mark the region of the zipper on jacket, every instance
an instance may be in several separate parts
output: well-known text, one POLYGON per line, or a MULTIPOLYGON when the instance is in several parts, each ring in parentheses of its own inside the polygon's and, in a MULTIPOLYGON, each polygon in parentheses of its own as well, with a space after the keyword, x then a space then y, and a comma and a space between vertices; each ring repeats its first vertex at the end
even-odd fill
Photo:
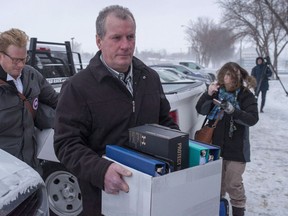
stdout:
POLYGON ((132 112, 135 113, 135 101, 133 99, 132 104, 132 112))

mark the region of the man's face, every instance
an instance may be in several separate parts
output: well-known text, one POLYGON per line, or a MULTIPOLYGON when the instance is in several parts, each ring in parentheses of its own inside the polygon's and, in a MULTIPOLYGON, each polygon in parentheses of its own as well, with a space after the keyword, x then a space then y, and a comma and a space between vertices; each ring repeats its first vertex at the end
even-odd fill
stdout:
POLYGON ((22 47, 22 48, 14 46, 15 45, 10 45, 5 52, 0 52, 0 64, 6 73, 10 75, 15 79, 21 74, 21 72, 25 65, 27 56, 27 51, 26 47, 22 47))
POLYGON ((105 36, 101 39, 97 34, 96 39, 98 48, 102 51, 103 58, 107 65, 113 69, 119 72, 127 72, 132 60, 133 55, 135 47, 135 24, 131 18, 124 20, 117 18, 112 14, 107 17, 105 25, 106 32, 105 36))

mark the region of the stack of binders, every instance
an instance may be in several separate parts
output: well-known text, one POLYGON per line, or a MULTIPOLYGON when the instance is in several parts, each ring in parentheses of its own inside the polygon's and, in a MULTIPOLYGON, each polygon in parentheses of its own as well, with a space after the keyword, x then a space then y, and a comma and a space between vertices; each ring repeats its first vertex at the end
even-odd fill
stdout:
POLYGON ((120 163, 127 166, 147 174, 153 176, 153 177, 158 176, 160 176, 166 174, 170 172, 169 168, 169 164, 168 164, 164 161, 158 159, 145 154, 140 153, 136 151, 123 147, 115 145, 107 145, 106 148, 106 157, 107 157, 120 163))

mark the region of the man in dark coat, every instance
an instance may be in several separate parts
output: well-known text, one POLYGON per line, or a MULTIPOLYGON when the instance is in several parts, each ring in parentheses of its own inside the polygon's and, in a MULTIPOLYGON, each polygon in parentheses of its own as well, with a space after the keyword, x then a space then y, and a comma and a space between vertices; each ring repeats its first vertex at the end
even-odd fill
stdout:
POLYGON ((138 59, 134 57, 136 24, 133 16, 127 8, 116 5, 105 8, 100 12, 96 22, 96 43, 99 50, 91 60, 87 68, 77 74, 64 83, 60 94, 59 103, 56 110, 55 131, 55 152, 61 163, 78 178, 83 198, 83 214, 89 216, 101 215, 101 191, 117 195, 120 191, 129 192, 129 187, 122 177, 131 175, 131 172, 119 165, 101 157, 105 152, 106 144, 125 145, 129 139, 129 128, 149 123, 155 123, 175 129, 179 129, 169 115, 170 105, 164 94, 158 74, 138 59))
POLYGON ((255 94, 258 98, 258 96, 261 91, 261 99, 260 112, 264 113, 263 112, 263 109, 265 104, 266 96, 266 94, 269 88, 269 84, 268 81, 270 80, 267 78, 272 76, 272 72, 269 67, 268 64, 269 63, 270 65, 270 62, 264 63, 264 59, 261 57, 257 57, 256 60, 256 65, 252 70, 251 75, 254 76, 257 82, 257 85, 255 90, 255 94))

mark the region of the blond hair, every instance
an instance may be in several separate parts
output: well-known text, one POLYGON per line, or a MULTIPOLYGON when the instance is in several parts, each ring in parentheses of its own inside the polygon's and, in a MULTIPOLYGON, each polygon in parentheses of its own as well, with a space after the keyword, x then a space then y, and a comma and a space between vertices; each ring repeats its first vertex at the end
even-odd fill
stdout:
POLYGON ((29 38, 25 32, 19 29, 13 28, 11 29, 0 33, 0 51, 4 51, 5 52, 7 50, 8 46, 13 45, 17 47, 23 48, 24 47, 26 48, 29 38))

